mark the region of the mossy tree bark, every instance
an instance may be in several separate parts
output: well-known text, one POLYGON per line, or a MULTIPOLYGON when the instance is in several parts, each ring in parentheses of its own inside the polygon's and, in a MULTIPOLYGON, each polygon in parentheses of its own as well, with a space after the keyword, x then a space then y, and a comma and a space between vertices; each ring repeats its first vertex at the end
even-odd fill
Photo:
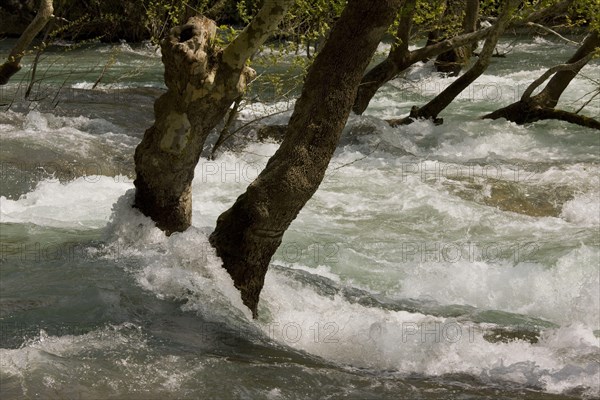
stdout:
POLYGON ((548 119, 561 120, 591 128, 600 129, 600 122, 591 118, 561 110, 554 109, 560 97, 572 80, 579 72, 595 55, 600 44, 600 36, 598 32, 594 31, 589 34, 575 53, 565 64, 555 66, 546 71, 542 76, 534 81, 525 91, 519 101, 484 116, 482 118, 494 119, 505 118, 518 124, 523 124, 548 119), (539 94, 532 96, 533 92, 552 76, 544 88, 539 94))
POLYGON ((380 41, 401 5, 402 0, 380 0, 368 2, 361 0, 349 0, 345 9, 332 30, 323 48, 318 54, 307 75, 301 96, 297 102, 282 144, 259 176, 236 201, 233 206, 219 217, 210 241, 223 261, 223 265, 232 277, 235 285, 241 292, 242 299, 256 317, 259 297, 267 270, 272 256, 281 243, 283 234, 305 204, 319 187, 350 112, 362 76, 380 41))
POLYGON ((521 0, 505 0, 500 14, 487 38, 476 63, 467 71, 453 82, 438 95, 421 108, 414 106, 412 108, 409 117, 387 121, 393 126, 410 123, 415 119, 432 119, 438 123, 443 121, 437 118, 440 112, 446 108, 458 95, 481 75, 486 70, 490 63, 492 55, 498 40, 508 23, 512 13, 521 0))
POLYGON ((361 82, 353 107, 353 111, 360 115, 366 110, 372 98, 383 85, 417 62, 430 58, 459 47, 471 45, 485 38, 491 31, 491 27, 474 32, 460 35, 435 43, 431 43, 420 49, 409 51, 408 46, 413 15, 415 10, 416 0, 405 0, 397 35, 401 42, 391 48, 388 57, 365 74, 361 82))
POLYGON ((292 0, 267 1, 249 25, 223 50, 215 46, 216 24, 211 20, 201 16, 190 18, 186 25, 175 27, 161 44, 163 62, 165 66, 165 80, 168 90, 154 103, 155 123, 145 133, 135 152, 136 186, 135 207, 155 221, 157 226, 168 234, 187 229, 191 223, 191 185, 194 175, 194 169, 198 161, 206 139, 213 128, 224 118, 233 102, 242 95, 248 82, 256 73, 244 64, 279 24, 292 0))
POLYGON ((21 35, 12 49, 6 62, 0 65, 0 85, 5 85, 10 79, 14 75, 21 69, 20 62, 31 43, 52 17, 54 12, 52 0, 41 0, 40 6, 36 15, 32 21, 21 35))

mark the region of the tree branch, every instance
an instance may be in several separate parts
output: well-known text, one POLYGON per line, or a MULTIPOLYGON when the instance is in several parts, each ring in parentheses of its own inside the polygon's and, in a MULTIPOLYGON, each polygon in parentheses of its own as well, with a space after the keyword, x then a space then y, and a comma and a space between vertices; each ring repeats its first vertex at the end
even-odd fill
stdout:
POLYGON ((500 34, 501 35, 509 21, 512 13, 521 0, 505 0, 499 17, 493 26, 492 31, 487 38, 476 63, 467 71, 453 82, 445 89, 433 99, 417 111, 416 115, 420 118, 431 118, 436 119, 439 113, 449 105, 464 89, 478 78, 488 67, 500 34))
MULTIPOLYGON (((600 95, 600 86, 597 90, 596 88, 596 93, 592 95, 592 97, 586 101, 584 103, 575 113, 578 114, 599 95, 600 95)), ((592 93, 591 91, 590 93, 592 93)))
POLYGON ((53 12, 53 7, 52 0, 42 0, 38 11, 35 17, 22 34, 11 51, 6 62, 0 66, 0 85, 6 84, 12 76, 18 72, 21 69, 20 62, 24 55, 27 48, 38 34, 45 26, 52 16, 53 12))
POLYGON ((430 58, 444 52, 455 48, 464 46, 485 38, 493 31, 493 26, 470 33, 462 34, 435 44, 431 45, 415 50, 410 53, 410 59, 416 61, 425 58, 430 58))
POLYGON ((600 121, 594 119, 590 117, 585 116, 562 110, 556 109, 547 108, 543 108, 538 111, 538 120, 551 120, 549 119, 565 121, 585 127, 600 130, 600 121))
POLYGON ((557 32, 543 25, 532 22, 527 22, 526 24, 527 26, 536 27, 546 31, 555 35, 568 43, 576 45, 580 45, 580 43, 578 43, 567 38, 561 35, 557 32))
POLYGON ((550 6, 537 11, 532 12, 529 16, 526 17, 524 21, 520 22, 523 23, 541 21, 547 18, 552 16, 563 15, 570 6, 575 0, 563 0, 562 2, 556 3, 550 6))
POLYGON ((574 70, 582 68, 588 62, 593 58, 596 52, 591 52, 586 56, 578 61, 574 63, 557 65, 549 69, 541 76, 529 85, 521 97, 521 101, 525 101, 530 97, 534 90, 542 84, 554 74, 560 71, 574 70))
POLYGON ((265 41, 282 20, 288 9, 294 2, 294 0, 267 0, 258 13, 252 20, 248 26, 232 41, 223 52, 222 60, 225 64, 234 69, 241 69, 245 64, 246 60, 252 56, 265 41))
POLYGON ((362 114, 368 106, 369 102, 381 86, 415 63, 424 59, 433 57, 458 47, 466 46, 486 37, 492 32, 492 26, 472 33, 464 34, 412 51, 406 51, 400 46, 393 48, 387 58, 364 75, 363 79, 359 88, 353 109, 356 114, 362 114))

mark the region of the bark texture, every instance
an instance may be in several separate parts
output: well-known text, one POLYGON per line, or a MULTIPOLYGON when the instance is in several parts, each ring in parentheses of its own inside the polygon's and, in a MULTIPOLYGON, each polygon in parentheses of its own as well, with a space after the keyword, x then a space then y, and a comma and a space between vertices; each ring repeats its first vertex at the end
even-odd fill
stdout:
POLYGON ((526 89, 519 101, 481 117, 492 119, 505 118, 518 124, 523 124, 546 119, 556 119, 600 130, 600 123, 594 119, 565 111, 554 109, 560 97, 571 81, 587 63, 591 60, 600 44, 600 35, 594 31, 588 35, 582 44, 575 53, 566 63, 552 67, 526 89), (539 94, 532 96, 533 92, 547 80, 552 77, 544 88, 539 94))
POLYGON ((272 256, 281 243, 283 234, 321 183, 351 109, 362 76, 381 39, 399 8, 402 0, 381 0, 370 2, 359 0, 350 0, 321 51, 317 55, 306 78, 302 93, 296 104, 283 143, 267 164, 266 168, 236 201, 233 206, 219 217, 210 241, 223 261, 223 265, 232 277, 236 287, 241 291, 242 299, 256 317, 259 297, 267 270, 272 256))
POLYGON ((168 234, 187 229, 191 223, 191 185, 194 175, 194 169, 198 161, 205 142, 212 129, 224 118, 233 102, 243 94, 250 79, 255 76, 255 72, 245 65, 248 58, 255 52, 281 20, 293 0, 268 1, 246 29, 223 50, 215 46, 216 25, 213 20, 200 16, 190 18, 187 24, 173 28, 169 35, 161 44, 163 62, 165 66, 165 82, 169 90, 154 103, 155 123, 145 133, 142 141, 135 151, 136 178, 134 182, 136 188, 135 205, 143 213, 153 219, 158 227, 168 234))
POLYGON ((42 0, 38 11, 35 17, 27 27, 17 41, 13 49, 12 49, 6 62, 0 65, 0 85, 5 85, 10 79, 14 75, 21 69, 20 62, 30 44, 44 27, 52 17, 54 11, 52 0, 42 0))

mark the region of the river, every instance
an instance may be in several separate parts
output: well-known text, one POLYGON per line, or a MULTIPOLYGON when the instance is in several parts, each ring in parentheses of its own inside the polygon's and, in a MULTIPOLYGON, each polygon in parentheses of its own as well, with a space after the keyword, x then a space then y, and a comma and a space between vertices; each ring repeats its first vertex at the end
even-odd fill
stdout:
MULTIPOLYGON (((422 122, 391 129, 382 119, 399 116, 434 95, 453 80, 432 73, 430 64, 419 64, 380 91, 363 117, 352 115, 322 185, 290 227, 266 277, 257 320, 253 319, 207 241, 217 219, 255 177, 278 146, 276 142, 236 138, 213 159, 201 158, 193 185, 193 227, 168 238, 132 208, 133 150, 153 120, 152 104, 163 89, 161 57, 150 46, 129 44, 52 47, 42 55, 31 102, 22 100, 32 56, 24 59, 25 67, 0 94, 0 141, 0 274, 0 396, 4 399, 172 399, 195 398, 254 399, 590 399, 600 397, 600 198, 599 137, 596 131, 550 120, 523 127, 503 120, 483 121, 476 117, 510 103, 549 66, 567 59, 575 48, 550 38, 506 37, 499 48, 506 52, 443 113, 444 125, 422 122), (112 60, 97 88, 91 89, 108 60, 112 60)), ((598 61, 585 67, 562 97, 559 107, 576 111, 600 74, 598 61)), ((293 107, 293 101, 275 101, 258 91, 241 113, 236 125, 293 107)), ((291 110, 260 120, 268 124, 286 123, 291 110)), ((600 97, 584 110, 589 116, 600 117, 600 97)), ((13 41, 0 42, 0 57, 4 59, 13 41)))

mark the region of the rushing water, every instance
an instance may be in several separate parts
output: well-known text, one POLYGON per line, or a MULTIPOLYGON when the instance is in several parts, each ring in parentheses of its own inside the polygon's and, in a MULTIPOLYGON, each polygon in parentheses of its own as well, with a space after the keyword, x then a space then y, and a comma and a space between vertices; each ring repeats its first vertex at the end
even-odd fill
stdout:
MULTIPOLYGON (((133 150, 152 120, 152 101, 162 92, 160 57, 146 46, 95 46, 46 52, 37 74, 44 80, 33 88, 38 102, 15 101, 10 110, 0 112, 1 215, 0 396, 4 399, 37 398, 128 399, 237 398, 250 399, 487 399, 597 398, 600 394, 599 141, 597 132, 552 120, 522 127, 503 121, 481 121, 475 117, 515 100, 529 82, 573 52, 575 48, 543 39, 503 40, 509 55, 500 59, 445 112, 443 126, 423 122, 392 129, 382 119, 405 113, 411 105, 421 104, 452 80, 432 74, 430 65, 416 65, 404 78, 392 82, 379 93, 364 117, 352 116, 322 185, 290 227, 266 277, 257 320, 253 321, 207 240, 217 218, 256 176, 278 145, 238 139, 213 161, 201 158, 193 185, 193 228, 167 238, 131 207, 133 150), (96 89, 90 90, 110 56, 116 59, 96 89)), ((561 99, 560 107, 576 110, 593 84, 586 77, 600 77, 600 64, 587 66, 561 99)), ((264 99, 246 107, 238 124, 291 105, 271 102, 264 99)), ((1 94, 2 107, 24 92, 26 67, 1 94)), ((586 108, 587 115, 600 116, 598 98, 586 108)), ((290 116, 288 111, 261 122, 282 123, 290 116)), ((2 43, 0 55, 3 59, 11 43, 2 43)))

